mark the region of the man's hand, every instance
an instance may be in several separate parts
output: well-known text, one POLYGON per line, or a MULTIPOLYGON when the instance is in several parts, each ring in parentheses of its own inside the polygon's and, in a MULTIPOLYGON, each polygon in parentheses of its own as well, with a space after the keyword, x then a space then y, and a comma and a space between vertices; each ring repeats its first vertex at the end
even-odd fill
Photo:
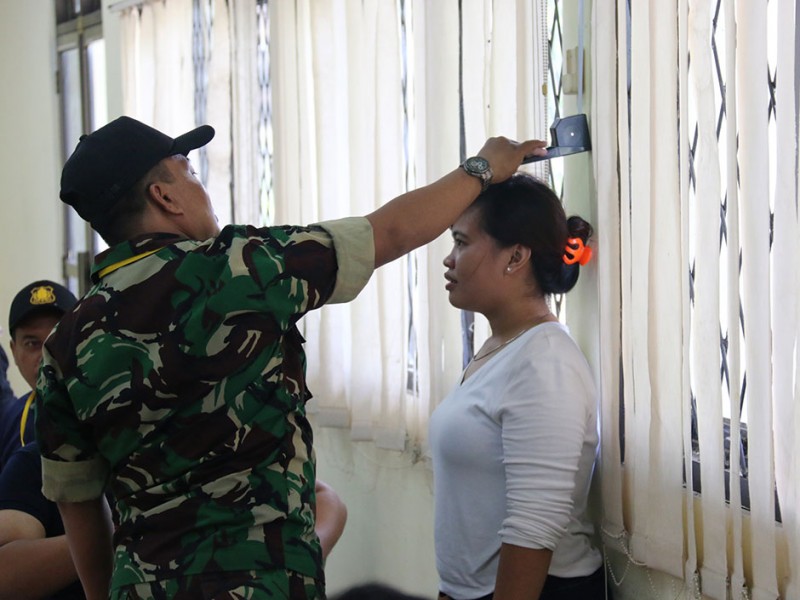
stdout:
POLYGON ((488 139, 478 154, 489 162, 493 174, 492 183, 498 183, 507 179, 516 172, 524 158, 531 155, 546 156, 546 142, 539 140, 535 140, 519 143, 501 136, 488 139))

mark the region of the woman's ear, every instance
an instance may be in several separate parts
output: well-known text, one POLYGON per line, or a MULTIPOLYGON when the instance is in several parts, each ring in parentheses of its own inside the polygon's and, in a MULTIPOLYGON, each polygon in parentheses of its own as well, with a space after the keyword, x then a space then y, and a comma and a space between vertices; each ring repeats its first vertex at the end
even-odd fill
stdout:
POLYGON ((510 273, 515 271, 527 264, 531 256, 531 251, 529 247, 519 244, 517 244, 511 247, 511 252, 506 270, 510 273))

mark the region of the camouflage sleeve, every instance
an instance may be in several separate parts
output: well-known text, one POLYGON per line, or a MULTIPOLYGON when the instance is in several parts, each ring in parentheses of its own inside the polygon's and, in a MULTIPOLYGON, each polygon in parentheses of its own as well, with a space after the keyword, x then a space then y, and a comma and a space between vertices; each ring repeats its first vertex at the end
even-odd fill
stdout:
POLYGON ((375 254, 373 233, 371 225, 367 219, 362 217, 352 217, 336 220, 317 223, 332 236, 336 253, 338 270, 336 284, 329 303, 344 303, 353 300, 364 287, 368 281, 374 269, 374 258, 375 254))
POLYGON ((45 347, 43 353, 43 362, 37 385, 36 410, 36 431, 42 457, 42 492, 50 501, 79 502, 94 499, 103 494, 109 475, 109 464, 98 455, 85 433, 84 428, 74 410, 68 394, 59 375, 60 371, 45 347))
POLYGON ((42 493, 48 499, 54 502, 81 502, 95 499, 101 496, 104 492, 109 472, 107 464, 101 457, 97 456, 90 460, 70 463, 66 462, 50 460, 42 456, 42 493))

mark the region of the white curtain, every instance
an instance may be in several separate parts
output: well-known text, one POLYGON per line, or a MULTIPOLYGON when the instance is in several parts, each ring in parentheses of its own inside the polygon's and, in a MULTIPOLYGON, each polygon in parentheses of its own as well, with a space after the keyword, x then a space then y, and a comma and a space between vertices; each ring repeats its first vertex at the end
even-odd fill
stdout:
MULTIPOLYGON (((275 145, 275 174, 276 222, 302 224, 371 212, 378 204, 403 192, 403 129, 397 6, 388 2, 306 1, 270 4, 275 145)), ((405 295, 406 281, 402 260, 381 269, 355 302, 347 305, 331 306, 308 315, 304 320, 307 343, 309 386, 316 398, 319 424, 349 425, 356 439, 374 439, 384 447, 403 447, 406 433, 401 416, 405 398, 405 295)))
POLYGON ((230 11, 229 22, 229 33, 231 58, 230 62, 231 132, 232 175, 234 193, 233 222, 266 225, 266 215, 262 214, 259 189, 259 182, 263 176, 264 163, 259 148, 259 128, 254 125, 260 121, 261 97, 258 78, 253 75, 258 73, 259 55, 263 56, 267 49, 254 47, 258 36, 258 25, 256 0, 229 0, 230 11))
MULTIPOLYGON (((502 3, 474 0, 462 3, 459 41, 459 2, 406 2, 405 24, 398 3, 381 0, 308 2, 271 4, 275 122, 277 222, 308 222, 354 214, 366 214, 407 189, 433 181, 460 163, 460 103, 463 98, 465 151, 474 154, 489 135, 503 134, 513 138, 544 137, 546 130, 541 92, 542 50, 540 19, 545 16, 539 2, 528 0, 502 3), (463 48, 463 70, 459 72, 459 47, 463 48), (411 89, 404 95, 402 81, 411 89)), ((397 449, 424 444, 428 417, 435 403, 445 395, 461 368, 460 315, 446 303, 441 261, 450 249, 448 235, 424 249, 379 270, 357 300, 346 306, 330 306, 304 319, 307 338, 309 385, 316 397, 317 424, 350 427, 354 440, 372 439, 380 447, 397 449), (414 314, 418 386, 407 389, 410 311, 414 314)))
POLYGON ((167 2, 154 2, 126 10, 121 18, 123 85, 123 106, 125 114, 173 135, 177 135, 194 127, 194 89, 192 27, 192 0, 178 0, 167 2))
POLYGON ((626 2, 594 2, 593 139, 598 212, 601 385, 604 399, 602 481, 605 542, 628 555, 629 561, 685 579, 685 597, 800 598, 800 570, 798 518, 798 358, 798 251, 796 11, 793 1, 655 0, 632 3, 629 16, 626 2), (749 511, 740 508, 740 420, 746 423, 749 511), (723 420, 731 419, 729 443, 723 436, 723 420), (783 524, 775 519, 776 488, 783 524), (769 80, 776 80, 773 112, 769 80), (726 474, 726 443, 731 450, 729 470, 726 474), (691 438, 694 421, 698 448, 691 438), (699 477, 692 476, 699 460, 699 477))
MULTIPOLYGON (((231 48, 228 15, 228 3, 224 0, 203 0, 195 16, 193 0, 149 1, 124 11, 119 19, 122 51, 123 113, 175 137, 205 123, 213 124, 216 131, 214 142, 203 150, 208 164, 200 172, 204 178, 221 225, 232 222, 231 177, 231 48)), ((199 149, 190 156, 196 169, 200 167, 199 149)))
MULTIPOLYGON (((461 99, 463 103, 464 153, 468 156, 477 152, 487 137, 501 135, 516 139, 546 139, 549 125, 543 86, 546 81, 547 55, 546 0, 517 0, 506 2, 469 0, 461 2, 461 99)), ((416 2, 414 23, 416 89, 416 185, 428 183, 460 163, 458 103, 458 78, 459 18, 457 2, 416 2)), ((459 312, 449 305, 443 290, 443 260, 451 248, 451 237, 446 234, 416 253, 420 273, 418 306, 419 396, 414 404, 416 412, 409 422, 411 438, 426 447, 428 418, 435 405, 449 392, 462 368, 461 320, 459 312)), ((488 323, 478 315, 475 322, 475 344, 479 345, 488 334, 488 323)), ((529 167, 530 172, 542 176, 543 170, 529 167)))

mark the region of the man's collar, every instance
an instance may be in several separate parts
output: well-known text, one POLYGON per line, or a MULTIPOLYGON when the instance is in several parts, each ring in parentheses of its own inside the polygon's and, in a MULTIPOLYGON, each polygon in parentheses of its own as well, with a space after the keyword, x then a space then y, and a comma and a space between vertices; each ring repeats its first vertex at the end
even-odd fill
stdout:
POLYGON ((101 278, 101 272, 111 269, 116 265, 120 263, 128 264, 138 256, 150 254, 168 245, 186 240, 186 238, 173 233, 146 233, 114 246, 96 256, 91 273, 92 282, 97 283, 101 278))

